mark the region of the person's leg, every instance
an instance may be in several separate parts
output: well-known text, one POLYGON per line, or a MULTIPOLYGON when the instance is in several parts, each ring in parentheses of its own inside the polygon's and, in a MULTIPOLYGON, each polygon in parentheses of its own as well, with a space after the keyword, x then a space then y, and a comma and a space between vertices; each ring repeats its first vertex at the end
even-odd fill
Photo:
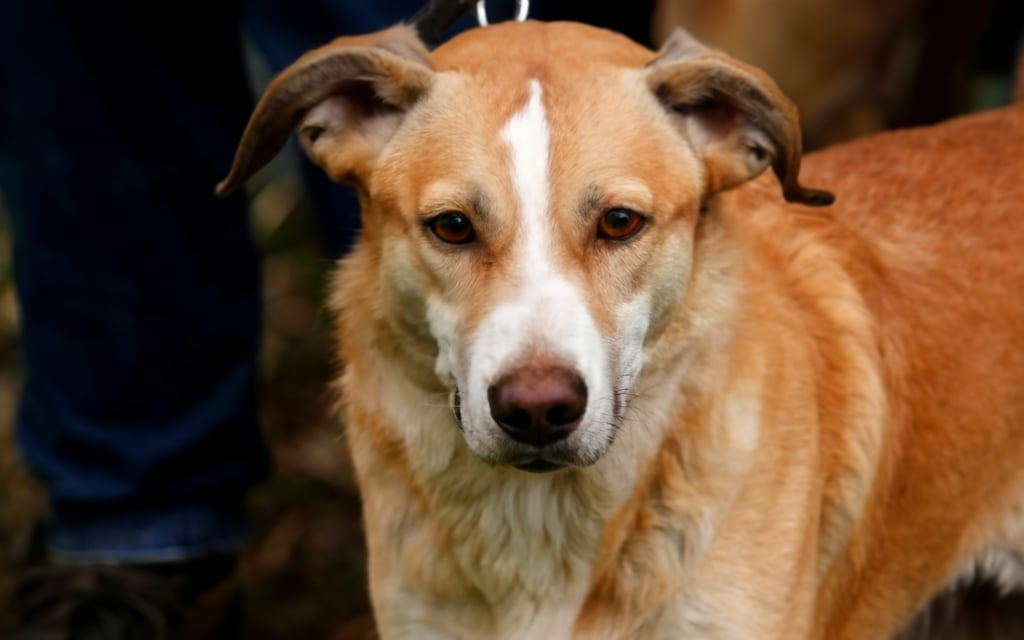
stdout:
POLYGON ((48 490, 52 517, 46 530, 50 554, 59 560, 86 563, 145 563, 182 560, 237 549, 247 532, 245 495, 267 473, 268 461, 257 422, 255 398, 261 298, 258 257, 252 244, 242 195, 223 202, 212 197, 213 187, 227 169, 252 104, 241 61, 238 6, 234 2, 35 1, 1 0, 0 5, 0 66, 5 92, 2 106, 8 147, 2 186, 13 217, 15 280, 20 302, 25 381, 15 432, 25 460, 48 490))

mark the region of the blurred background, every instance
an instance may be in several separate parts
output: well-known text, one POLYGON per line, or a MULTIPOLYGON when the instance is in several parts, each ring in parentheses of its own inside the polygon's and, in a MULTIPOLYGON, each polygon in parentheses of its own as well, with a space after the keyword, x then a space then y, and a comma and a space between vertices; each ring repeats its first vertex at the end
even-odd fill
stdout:
MULTIPOLYGON (((274 461, 274 476, 252 495, 250 505, 257 527, 255 537, 241 559, 241 577, 259 638, 361 638, 369 624, 358 500, 329 385, 334 366, 329 338, 329 320, 321 303, 332 262, 323 257, 300 178, 290 162, 280 162, 269 168, 254 187, 251 211, 254 233, 263 255, 264 303, 261 385, 261 419, 274 461)), ((0 604, 14 574, 39 554, 36 525, 46 509, 41 491, 20 463, 11 435, 21 376, 17 302, 12 276, 10 230, 0 193, 0 604)), ((221 603, 210 602, 210 616, 218 615, 221 603)))
MULTIPOLYGON (((302 175, 294 159, 284 155, 259 176, 250 192, 253 229, 264 260, 264 318, 260 409, 276 467, 273 478, 252 495, 251 506, 258 529, 243 558, 239 580, 252 607, 254 630, 262 638, 363 638, 373 633, 365 590, 364 555, 358 505, 351 469, 331 400, 330 381, 336 368, 323 301, 333 263, 324 256, 302 175)), ((684 25, 702 40, 769 71, 800 108, 808 150, 882 129, 921 124, 1009 102, 1022 31, 1024 3, 1012 0, 662 0, 643 7, 654 19, 634 21, 630 34, 657 47, 676 25, 684 25)), ((18 398, 21 371, 17 298, 12 280, 11 241, 7 215, 0 192, 0 598, 6 577, 27 563, 34 552, 36 525, 46 508, 40 492, 21 465, 11 440, 11 423, 18 398)), ((547 17, 578 19, 616 28, 616 16, 595 8, 583 11, 549 2, 547 17)), ((258 89, 266 80, 265 67, 253 52, 253 86, 258 89)))

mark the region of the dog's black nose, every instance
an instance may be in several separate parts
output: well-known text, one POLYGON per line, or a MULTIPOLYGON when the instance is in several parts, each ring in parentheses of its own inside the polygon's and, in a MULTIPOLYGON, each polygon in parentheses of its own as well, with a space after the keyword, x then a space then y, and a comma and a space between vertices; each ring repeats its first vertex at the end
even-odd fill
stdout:
POLYGON ((518 441, 540 447, 565 438, 576 428, 586 408, 587 388, 579 374, 561 365, 553 364, 535 364, 516 369, 488 388, 488 398, 492 417, 509 436, 518 441))

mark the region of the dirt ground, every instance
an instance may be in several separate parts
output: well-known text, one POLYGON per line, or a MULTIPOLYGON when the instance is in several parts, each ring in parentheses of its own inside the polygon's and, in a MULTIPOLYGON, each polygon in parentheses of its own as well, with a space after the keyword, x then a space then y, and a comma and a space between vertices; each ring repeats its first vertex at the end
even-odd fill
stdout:
MULTIPOLYGON (((262 400, 263 426, 276 465, 273 477, 253 493, 250 503, 256 526, 252 542, 243 550, 238 577, 248 608, 253 640, 312 638, 334 640, 360 640, 373 636, 364 569, 365 557, 357 495, 339 421, 334 413, 329 383, 334 371, 328 334, 329 321, 322 304, 325 281, 333 265, 319 250, 305 198, 295 178, 286 173, 267 181, 252 202, 252 218, 255 235, 264 253, 265 316, 263 345, 262 400)), ((21 465, 10 435, 17 400, 21 373, 16 299, 11 272, 11 243, 9 223, 0 198, 0 591, 29 560, 35 528, 45 509, 41 491, 21 465)))

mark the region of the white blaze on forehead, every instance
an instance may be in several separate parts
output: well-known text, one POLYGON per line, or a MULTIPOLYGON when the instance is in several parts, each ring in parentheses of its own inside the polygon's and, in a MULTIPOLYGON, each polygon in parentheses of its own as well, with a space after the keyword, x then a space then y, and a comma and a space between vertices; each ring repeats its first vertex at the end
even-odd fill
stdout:
POLYGON ((501 134, 511 151, 513 181, 517 192, 520 218, 524 234, 522 246, 527 250, 523 257, 523 268, 534 273, 546 270, 547 254, 544 250, 550 246, 549 229, 547 222, 549 211, 549 149, 550 133, 542 98, 542 89, 539 80, 531 80, 530 85, 530 96, 527 105, 508 121, 501 134))
POLYGON ((485 449, 496 446, 503 437, 492 425, 487 397, 489 386, 539 352, 555 355, 581 375, 588 389, 588 404, 581 427, 578 431, 579 446, 586 448, 591 438, 595 443, 603 439, 585 428, 588 421, 607 420, 609 411, 604 405, 611 401, 606 351, 601 335, 589 311, 579 284, 580 276, 565 273, 552 259, 555 238, 550 181, 550 131, 543 102, 541 82, 532 79, 529 86, 529 97, 523 108, 509 119, 500 134, 508 149, 515 200, 511 208, 517 222, 514 249, 505 259, 513 262, 518 276, 514 290, 489 313, 472 338, 464 397, 467 439, 485 449))

